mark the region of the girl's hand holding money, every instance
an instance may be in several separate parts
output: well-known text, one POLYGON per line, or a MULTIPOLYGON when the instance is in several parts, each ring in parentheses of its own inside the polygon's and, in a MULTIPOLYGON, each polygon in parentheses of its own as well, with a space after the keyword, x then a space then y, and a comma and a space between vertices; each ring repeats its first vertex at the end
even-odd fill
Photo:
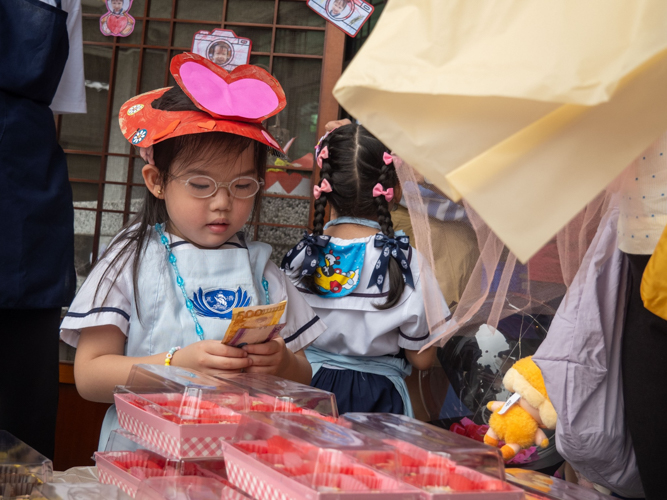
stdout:
POLYGON ((252 373, 262 373, 275 375, 309 385, 312 377, 312 370, 302 350, 294 353, 286 347, 284 338, 278 337, 261 344, 249 344, 242 347, 242 350, 248 353, 248 358, 252 361, 252 365, 245 369, 245 372, 252 373))
POLYGON ((253 359, 242 349, 221 344, 218 340, 203 340, 189 345, 175 352, 171 362, 172 365, 194 369, 207 374, 214 375, 222 373, 231 373, 246 370, 253 365, 253 359))
POLYGON ((258 344, 247 344, 240 349, 248 354, 248 358, 252 361, 252 365, 245 370, 247 373, 262 373, 276 375, 285 369, 285 365, 289 359, 288 350, 283 339, 279 337, 264 343, 258 344))

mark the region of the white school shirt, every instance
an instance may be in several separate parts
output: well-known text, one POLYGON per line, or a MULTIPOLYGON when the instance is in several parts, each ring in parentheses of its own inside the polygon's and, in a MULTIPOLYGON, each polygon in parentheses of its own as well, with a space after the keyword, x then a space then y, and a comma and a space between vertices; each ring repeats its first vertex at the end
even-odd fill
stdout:
MULTIPOLYGON (((61 0, 62 10, 68 13, 67 22, 67 28, 69 40, 69 55, 56 93, 50 106, 54 114, 79 113, 87 113, 83 56, 82 25, 81 0, 61 0)), ((55 6, 55 1, 46 2, 55 6)))
MULTIPOLYGON (((116 281, 111 285, 114 272, 102 280, 103 273, 109 266, 112 255, 105 255, 93 269, 72 303, 61 325, 61 339, 75 348, 78 343, 81 329, 101 325, 116 325, 127 337, 125 355, 133 357, 146 356, 168 351, 171 347, 188 345, 199 340, 196 334, 194 322, 185 305, 185 300, 176 282, 175 272, 167 261, 167 253, 156 231, 152 230, 149 242, 143 254, 139 268, 139 316, 134 294, 131 261, 122 267, 116 281), (95 293, 101 279, 102 284, 96 298, 95 293)), ((271 246, 258 242, 245 243, 242 237, 235 236, 219 249, 199 249, 187 241, 169 234, 172 247, 188 296, 194 300, 200 287, 211 302, 218 290, 224 290, 225 297, 235 296, 245 299, 244 305, 257 305, 266 303, 262 279, 267 279, 271 304, 287 300, 287 308, 281 320, 286 326, 281 333, 289 349, 295 352, 305 348, 327 328, 279 268, 269 260, 271 246)), ((199 311, 206 315, 196 315, 204 331, 205 339, 221 340, 231 320, 216 315, 216 304, 206 308, 205 300, 198 303, 199 311)), ((234 305, 230 303, 227 311, 231 319, 231 310, 234 305)))
MULTIPOLYGON (((332 237, 329 242, 340 247, 361 242, 365 244, 364 260, 358 284, 352 293, 343 297, 327 298, 317 295, 302 286, 300 282, 300 273, 305 251, 305 247, 294 259, 289 269, 284 270, 312 308, 327 326, 327 330, 314 341, 313 346, 328 352, 351 356, 390 356, 399 353, 400 349, 417 350, 429 342, 429 329, 424 306, 419 269, 416 257, 417 251, 411 246, 407 253, 407 257, 415 284, 414 289, 406 285, 398 304, 388 310, 378 310, 373 305, 385 303, 388 292, 388 278, 381 294, 375 285, 368 287, 374 267, 382 250, 374 247, 374 235, 369 237, 348 240, 332 237)), ((445 300, 441 295, 442 308, 449 317, 449 310, 445 300)))

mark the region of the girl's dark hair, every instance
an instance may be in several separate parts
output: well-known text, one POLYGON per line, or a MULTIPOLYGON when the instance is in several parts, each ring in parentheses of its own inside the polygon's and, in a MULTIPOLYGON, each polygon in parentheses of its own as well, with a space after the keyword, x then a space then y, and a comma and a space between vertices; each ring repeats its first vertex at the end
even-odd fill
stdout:
MULTIPOLYGON (((220 155, 236 159, 251 146, 254 151, 254 162, 259 180, 264 180, 268 153, 268 146, 247 137, 221 132, 208 132, 196 134, 185 135, 165 140, 153 146, 154 165, 158 168, 160 185, 164 186, 178 174, 172 171, 172 164, 179 159, 181 165, 188 165, 194 161, 220 155)), ((121 269, 131 262, 133 273, 133 289, 138 312, 139 297, 138 292, 138 275, 141 258, 147 245, 155 223, 168 223, 169 219, 164 199, 157 198, 147 189, 144 200, 137 214, 127 223, 105 251, 105 255, 117 252, 111 259, 100 280, 95 295, 100 291, 101 283, 110 275, 112 285, 117 280, 121 269)), ((153 108, 168 111, 201 111, 177 85, 151 103, 153 108)), ((258 212, 261 202, 262 189, 255 197, 252 217, 258 212)))
MULTIPOLYGON (((328 147, 328 158, 322 160, 321 179, 328 181, 332 189, 331 193, 322 193, 314 205, 313 236, 322 236, 326 206, 329 202, 338 215, 372 219, 377 219, 383 233, 390 238, 394 238, 394 230, 388 203, 384 196, 374 197, 372 193, 375 185, 380 183, 384 190, 398 186, 398 179, 393 162, 386 166, 382 156, 389 149, 361 125, 349 124, 336 129, 323 140, 320 148, 328 147)), ((386 303, 374 306, 382 310, 391 308, 397 304, 404 290, 405 285, 399 264, 391 257, 389 264, 389 290, 386 303)), ((319 294, 323 293, 311 279, 307 284, 310 290, 319 294)))

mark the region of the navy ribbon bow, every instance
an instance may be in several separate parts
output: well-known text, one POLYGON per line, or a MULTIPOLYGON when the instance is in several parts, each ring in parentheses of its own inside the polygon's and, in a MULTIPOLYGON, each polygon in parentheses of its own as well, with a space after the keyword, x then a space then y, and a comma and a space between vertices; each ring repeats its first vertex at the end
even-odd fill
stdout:
POLYGON ((380 256, 376 263, 367 288, 371 288, 374 284, 382 292, 384 283, 388 268, 390 256, 399 263, 404 281, 409 286, 414 289, 414 283, 412 273, 404 252, 410 248, 408 236, 399 236, 391 239, 381 232, 375 235, 374 245, 376 248, 383 247, 380 256))
POLYGON ((320 252, 327 246, 331 238, 330 236, 313 236, 304 231, 304 237, 299 243, 286 254, 281 263, 281 269, 291 269, 291 264, 305 246, 305 254, 303 262, 301 276, 313 275, 318 265, 320 252))

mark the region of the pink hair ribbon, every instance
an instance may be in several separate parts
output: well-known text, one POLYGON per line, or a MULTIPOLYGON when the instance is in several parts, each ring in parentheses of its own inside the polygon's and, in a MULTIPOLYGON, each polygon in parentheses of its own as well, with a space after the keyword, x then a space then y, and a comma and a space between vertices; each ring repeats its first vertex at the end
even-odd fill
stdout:
POLYGON ((386 152, 384 152, 383 156, 383 160, 386 165, 388 165, 392 163, 393 161, 393 159, 392 155, 386 152))
POLYGON ((378 197, 384 195, 385 198, 387 202, 389 202, 393 199, 394 193, 394 189, 392 188, 386 189, 388 190, 383 190, 383 186, 379 183, 378 183, 374 186, 373 191, 373 197, 378 197))
POLYGON ((319 153, 317 157, 317 163, 320 169, 321 167, 322 169, 322 160, 324 159, 328 159, 328 148, 326 145, 319 153))
POLYGON ((322 181, 320 186, 314 186, 313 191, 315 200, 319 199, 322 193, 327 193, 332 192, 332 189, 330 184, 327 179, 322 180, 322 181))

